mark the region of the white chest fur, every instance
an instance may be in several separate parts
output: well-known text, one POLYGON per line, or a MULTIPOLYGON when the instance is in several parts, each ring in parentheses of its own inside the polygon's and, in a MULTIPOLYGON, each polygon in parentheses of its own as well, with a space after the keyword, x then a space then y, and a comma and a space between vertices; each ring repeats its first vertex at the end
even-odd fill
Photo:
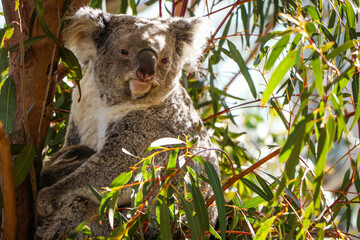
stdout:
POLYGON ((111 122, 117 121, 124 117, 129 111, 147 108, 154 104, 148 104, 125 103, 109 106, 101 96, 91 71, 88 71, 81 82, 82 95, 80 102, 78 102, 79 96, 78 88, 74 89, 72 100, 73 100, 71 114, 71 119, 79 132, 80 138, 80 143, 88 146, 96 151, 100 151, 105 142, 106 129, 111 122))

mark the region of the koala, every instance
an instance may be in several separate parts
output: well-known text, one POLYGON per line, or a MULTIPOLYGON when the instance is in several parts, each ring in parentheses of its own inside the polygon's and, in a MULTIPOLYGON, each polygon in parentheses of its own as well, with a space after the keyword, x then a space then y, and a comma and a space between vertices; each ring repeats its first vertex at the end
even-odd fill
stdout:
MULTIPOLYGON (((156 140, 168 137, 184 139, 189 136, 196 141, 195 146, 203 148, 211 148, 211 141, 189 96, 179 81, 183 68, 191 71, 195 69, 206 45, 210 26, 205 18, 191 18, 147 19, 134 16, 109 14, 97 9, 82 7, 66 19, 63 34, 65 45, 71 49, 86 68, 86 72, 81 82, 81 100, 79 88, 75 88, 72 96, 73 100, 65 142, 62 150, 44 164, 41 176, 40 189, 37 200, 37 208, 40 218, 36 234, 43 239, 63 238, 70 233, 84 220, 98 213, 99 202, 86 183, 90 184, 100 192, 122 173, 128 170, 140 160, 123 152, 122 148, 137 156, 145 157, 147 147, 156 140)), ((219 165, 214 151, 205 151, 201 156, 215 167, 219 174, 219 165)), ((121 193, 118 205, 127 205, 131 203, 131 188, 124 188, 121 193)), ((155 165, 166 167, 170 154, 163 154, 156 158, 155 165)), ((96 230, 96 235, 109 234, 109 228, 99 226, 96 230)), ((217 213, 215 208, 209 214, 211 224, 215 224, 217 213)), ((209 198, 212 194, 211 190, 205 193, 205 198, 209 198)), ((204 189, 210 186, 205 184, 204 189)))

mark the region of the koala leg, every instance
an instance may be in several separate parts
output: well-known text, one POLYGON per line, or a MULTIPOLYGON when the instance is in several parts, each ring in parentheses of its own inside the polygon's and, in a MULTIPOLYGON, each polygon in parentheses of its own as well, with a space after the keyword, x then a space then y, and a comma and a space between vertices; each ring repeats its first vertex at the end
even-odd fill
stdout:
MULTIPOLYGON (((91 200, 80 196, 75 196, 77 197, 70 198, 66 204, 59 208, 51 215, 47 217, 40 217, 40 223, 35 234, 43 240, 58 239, 64 239, 71 234, 74 229, 83 221, 97 214, 98 205, 91 200)), ((110 228, 107 226, 99 226, 98 221, 94 221, 91 225, 92 231, 100 235, 106 234, 110 232, 110 228)), ((82 239, 81 233, 79 236, 82 239)))
MULTIPOLYGON (((128 167, 123 165, 121 161, 124 156, 118 156, 119 161, 110 161, 105 157, 97 152, 82 164, 74 171, 59 181, 48 187, 43 188, 39 192, 37 202, 38 211, 41 216, 48 216, 54 213, 59 208, 68 202, 73 196, 81 196, 92 199, 96 202, 97 200, 86 183, 88 183, 96 189, 100 190, 104 187, 108 186, 116 176, 128 169, 128 167)), ((123 196, 130 198, 130 196, 123 196)))

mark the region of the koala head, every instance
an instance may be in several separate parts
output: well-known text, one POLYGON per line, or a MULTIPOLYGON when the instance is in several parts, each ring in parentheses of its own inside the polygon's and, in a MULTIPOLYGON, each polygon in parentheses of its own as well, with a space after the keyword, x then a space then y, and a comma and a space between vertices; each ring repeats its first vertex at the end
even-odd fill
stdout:
POLYGON ((64 31, 65 46, 69 47, 75 53, 82 64, 86 64, 93 75, 101 95, 106 97, 108 103, 115 104, 130 101, 141 101, 149 103, 163 99, 179 81, 181 69, 185 67, 189 70, 194 70, 206 44, 209 32, 209 22, 204 18, 191 18, 147 19, 134 16, 109 14, 89 7, 83 7, 66 19, 64 31))

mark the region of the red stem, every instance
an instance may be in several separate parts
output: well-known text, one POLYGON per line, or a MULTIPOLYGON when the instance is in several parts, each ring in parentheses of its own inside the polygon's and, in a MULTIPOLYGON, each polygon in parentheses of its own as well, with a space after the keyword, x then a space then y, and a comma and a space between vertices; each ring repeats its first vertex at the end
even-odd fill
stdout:
MULTIPOLYGON (((246 175, 262 165, 271 159, 276 156, 280 153, 281 149, 280 148, 275 151, 271 153, 265 157, 249 167, 239 174, 234 176, 231 178, 223 185, 222 190, 224 191, 234 184, 237 181, 246 175)), ((215 196, 212 196, 211 198, 207 200, 207 207, 208 207, 214 202, 215 198, 215 196)))
POLYGON ((182 4, 181 12, 180 13, 180 17, 184 17, 185 15, 188 2, 188 0, 184 0, 182 4))

